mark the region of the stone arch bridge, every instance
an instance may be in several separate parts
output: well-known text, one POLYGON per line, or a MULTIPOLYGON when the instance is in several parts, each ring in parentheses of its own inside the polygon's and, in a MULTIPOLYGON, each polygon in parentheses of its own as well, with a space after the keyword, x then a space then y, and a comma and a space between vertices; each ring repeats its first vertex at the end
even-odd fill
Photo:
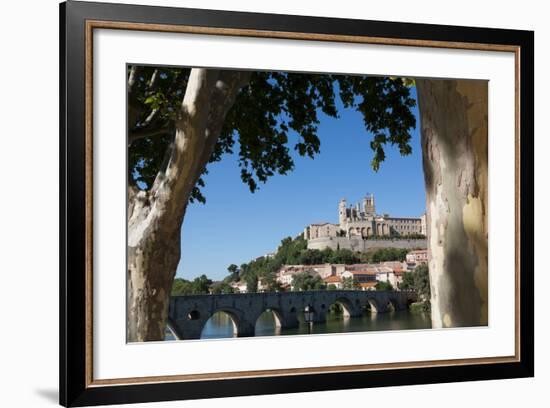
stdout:
POLYGON ((344 315, 352 318, 362 316, 366 306, 370 306, 372 312, 382 313, 390 311, 392 306, 396 310, 405 310, 411 302, 416 301, 416 293, 408 291, 392 291, 326 290, 319 291, 283 292, 207 295, 194 295, 172 296, 170 300, 168 316, 169 325, 179 339, 199 339, 206 322, 217 312, 226 312, 231 318, 234 325, 234 333, 239 337, 245 337, 254 336, 256 322, 262 313, 268 310, 273 312, 276 324, 282 328, 293 328, 299 325, 298 316, 302 313, 307 305, 314 310, 313 323, 325 323, 327 313, 331 304, 339 304, 343 307, 344 315))

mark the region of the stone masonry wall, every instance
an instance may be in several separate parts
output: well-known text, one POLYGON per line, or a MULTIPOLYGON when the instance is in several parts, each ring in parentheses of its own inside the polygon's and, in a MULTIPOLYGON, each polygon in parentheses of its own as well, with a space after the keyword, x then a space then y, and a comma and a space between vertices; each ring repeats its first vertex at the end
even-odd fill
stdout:
POLYGON ((427 241, 424 239, 418 239, 370 240, 365 240, 358 237, 357 238, 337 237, 322 237, 308 240, 307 249, 317 249, 321 250, 328 247, 334 250, 338 248, 343 249, 349 249, 358 252, 364 252, 370 249, 377 248, 395 248, 418 249, 427 249, 427 241))

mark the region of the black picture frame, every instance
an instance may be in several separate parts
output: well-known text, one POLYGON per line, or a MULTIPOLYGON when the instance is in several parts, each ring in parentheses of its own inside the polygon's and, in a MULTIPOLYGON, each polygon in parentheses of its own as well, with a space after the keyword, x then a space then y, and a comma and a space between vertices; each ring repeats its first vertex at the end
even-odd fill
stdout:
POLYGON ((114 4, 68 1, 60 5, 60 313, 60 403, 65 406, 78 406, 128 403, 313 391, 527 377, 534 376, 534 32, 527 31, 312 17, 114 4), (449 365, 362 371, 335 372, 246 378, 93 386, 86 382, 86 320, 87 296, 85 271, 86 257, 86 147, 85 143, 86 121, 85 42, 86 22, 90 20, 211 27, 237 29, 401 39, 519 46, 519 129, 522 141, 516 163, 520 170, 520 191, 516 193, 521 199, 518 243, 521 247, 521 256, 517 261, 519 268, 519 361, 503 363, 449 365))

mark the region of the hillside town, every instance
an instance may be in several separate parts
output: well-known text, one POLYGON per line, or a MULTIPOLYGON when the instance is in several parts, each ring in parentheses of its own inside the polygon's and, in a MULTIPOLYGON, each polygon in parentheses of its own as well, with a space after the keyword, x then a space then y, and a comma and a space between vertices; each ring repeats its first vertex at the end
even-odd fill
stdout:
MULTIPOLYGON (((428 263, 427 249, 411 250, 407 253, 405 261, 387 261, 376 263, 339 264, 327 263, 315 265, 282 265, 275 275, 275 279, 279 283, 282 290, 294 290, 294 277, 300 274, 308 274, 313 277, 320 277, 327 289, 375 290, 376 285, 380 282, 388 283, 397 290, 403 279, 404 272, 412 272, 417 266, 428 263)), ((236 293, 247 293, 247 283, 242 281, 230 283, 236 293)), ((263 282, 258 281, 258 291, 267 291, 267 285, 263 282)))

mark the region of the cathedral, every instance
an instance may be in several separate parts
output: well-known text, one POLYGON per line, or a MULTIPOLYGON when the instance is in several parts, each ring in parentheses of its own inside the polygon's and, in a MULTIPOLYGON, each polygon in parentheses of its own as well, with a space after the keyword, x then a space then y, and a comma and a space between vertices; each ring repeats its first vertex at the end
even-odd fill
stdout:
POLYGON ((338 207, 339 224, 330 223, 312 224, 306 227, 304 231, 304 238, 308 240, 313 240, 319 238, 332 238, 341 237, 350 238, 375 239, 379 237, 401 237, 426 235, 426 215, 417 218, 409 217, 393 217, 386 214, 376 214, 374 194, 367 194, 364 198, 361 204, 357 203, 348 207, 345 199, 341 200, 338 207))

